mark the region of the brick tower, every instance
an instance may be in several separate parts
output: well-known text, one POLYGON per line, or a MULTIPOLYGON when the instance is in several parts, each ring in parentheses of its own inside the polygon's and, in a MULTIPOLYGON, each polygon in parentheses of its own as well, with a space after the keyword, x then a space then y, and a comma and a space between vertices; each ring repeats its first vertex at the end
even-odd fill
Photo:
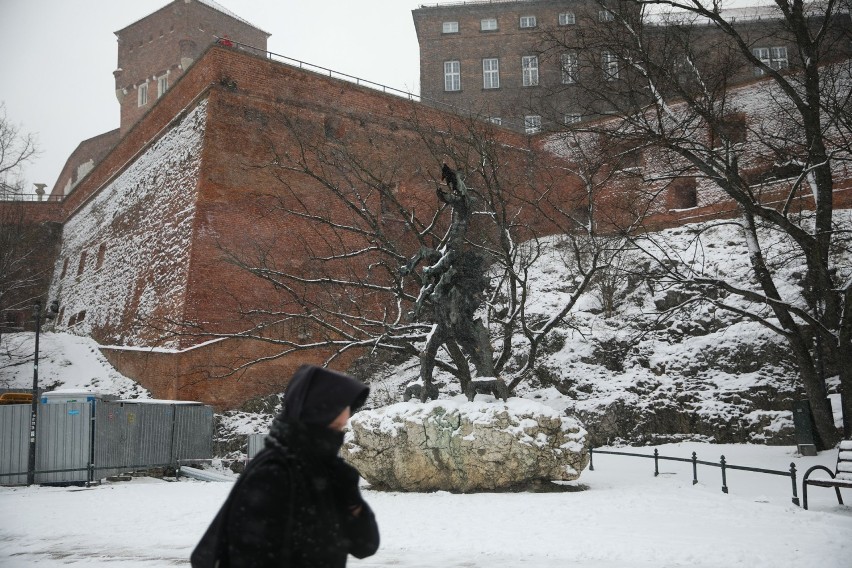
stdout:
POLYGON ((251 51, 266 52, 269 34, 236 15, 213 0, 175 0, 160 9, 116 32, 118 47, 117 68, 114 72, 117 98, 120 104, 120 131, 122 136, 154 105, 157 100, 209 46, 220 38, 226 38, 239 47, 251 51))

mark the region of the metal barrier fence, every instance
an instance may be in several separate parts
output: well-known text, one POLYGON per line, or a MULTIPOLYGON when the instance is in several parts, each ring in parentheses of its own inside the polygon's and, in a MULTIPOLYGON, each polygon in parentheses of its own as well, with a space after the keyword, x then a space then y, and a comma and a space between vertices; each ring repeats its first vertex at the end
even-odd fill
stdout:
POLYGON ((262 434, 249 434, 247 437, 247 461, 249 461, 255 457, 265 446, 265 440, 267 434, 260 433, 262 434))
POLYGON ((696 452, 692 452, 692 458, 683 458, 659 455, 659 450, 655 448, 653 455, 617 451, 601 450, 596 450, 590 447, 589 452, 590 459, 589 464, 589 470, 594 471, 593 457, 595 453, 654 459, 654 477, 659 476, 659 461, 664 460, 691 463, 693 474, 692 485, 698 484, 698 465, 721 468, 722 493, 728 493, 727 476, 727 470, 737 470, 790 477, 792 485, 792 503, 800 507, 796 481, 797 476, 795 463, 791 462, 789 471, 749 467, 729 464, 723 454, 718 462, 698 460, 696 452))
MULTIPOLYGON (((211 459, 213 450, 213 408, 208 406, 167 401, 96 401, 88 403, 38 404, 35 483, 59 483, 90 482, 116 474, 154 468, 177 467, 181 461, 211 459)), ((0 405, 0 485, 21 485, 26 483, 30 420, 30 405, 0 405)))

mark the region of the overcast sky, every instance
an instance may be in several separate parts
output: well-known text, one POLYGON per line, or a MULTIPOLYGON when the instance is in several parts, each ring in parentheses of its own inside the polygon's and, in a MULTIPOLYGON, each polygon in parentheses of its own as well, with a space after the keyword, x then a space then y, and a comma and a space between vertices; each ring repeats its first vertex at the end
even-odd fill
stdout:
MULTIPOLYGON (((0 102, 5 102, 7 119, 25 131, 36 133, 42 152, 23 173, 30 193, 34 183, 46 183, 51 189, 66 159, 81 141, 119 127, 119 106, 115 96, 113 72, 117 65, 117 46, 114 32, 168 4, 169 0, 0 0, 0 36, 4 50, 0 60, 0 102)), ((221 5, 270 34, 268 49, 273 52, 411 92, 419 92, 419 52, 411 12, 421 4, 436 4, 422 0, 217 0, 221 5)))

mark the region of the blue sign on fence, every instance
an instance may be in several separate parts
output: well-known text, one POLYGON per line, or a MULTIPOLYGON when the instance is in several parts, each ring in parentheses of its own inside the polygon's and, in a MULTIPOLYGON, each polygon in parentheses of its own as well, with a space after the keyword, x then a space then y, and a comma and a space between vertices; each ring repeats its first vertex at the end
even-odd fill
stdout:
POLYGON ((69 409, 68 414, 73 416, 75 415, 79 415, 80 413, 80 411, 78 410, 70 410, 69 409))

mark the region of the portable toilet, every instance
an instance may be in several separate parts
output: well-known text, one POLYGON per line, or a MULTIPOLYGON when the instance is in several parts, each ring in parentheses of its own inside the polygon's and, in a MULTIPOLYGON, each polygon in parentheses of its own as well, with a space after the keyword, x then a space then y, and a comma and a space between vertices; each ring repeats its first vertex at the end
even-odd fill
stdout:
POLYGON ((60 389, 42 393, 41 404, 52 404, 92 402, 102 398, 101 394, 96 392, 82 389, 60 389))

